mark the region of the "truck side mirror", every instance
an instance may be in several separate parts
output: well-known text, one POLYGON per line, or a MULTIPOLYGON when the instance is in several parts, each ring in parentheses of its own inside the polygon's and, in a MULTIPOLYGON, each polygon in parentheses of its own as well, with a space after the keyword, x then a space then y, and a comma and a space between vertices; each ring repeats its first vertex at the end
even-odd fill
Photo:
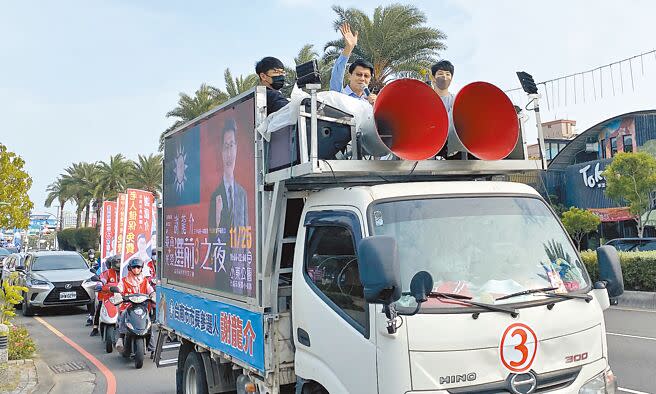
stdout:
POLYGON ((596 249, 599 271, 600 281, 604 282, 610 298, 618 297, 623 294, 624 290, 623 276, 618 253, 616 249, 613 246, 605 245, 596 249))
POLYGON ((370 303, 388 305, 396 301, 401 297, 400 270, 398 251, 395 238, 388 236, 372 236, 370 237, 361 239, 358 244, 359 275, 364 288, 364 294, 366 301, 370 303))
POLYGON ((426 271, 418 271, 413 277, 410 284, 410 293, 415 299, 418 304, 428 301, 427 300, 428 295, 433 291, 434 281, 430 273, 426 271))

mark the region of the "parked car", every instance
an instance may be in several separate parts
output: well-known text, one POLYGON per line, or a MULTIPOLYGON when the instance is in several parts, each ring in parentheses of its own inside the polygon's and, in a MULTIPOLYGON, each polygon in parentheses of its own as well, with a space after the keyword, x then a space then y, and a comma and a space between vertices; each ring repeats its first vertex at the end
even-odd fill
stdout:
POLYGON ((77 252, 55 251, 33 252, 27 253, 23 265, 14 267, 19 273, 19 284, 28 288, 27 292, 23 294, 22 311, 25 316, 33 316, 35 309, 59 306, 81 306, 86 305, 90 313, 93 307, 95 279, 85 258, 77 252))
POLYGON ((15 271, 15 266, 22 266, 26 255, 25 253, 15 253, 8 255, 4 258, 2 266, 0 272, 0 286, 6 281, 10 279, 11 274, 15 271))
POLYGON ((4 265, 3 261, 7 256, 11 254, 6 248, 0 248, 0 268, 4 265))
POLYGON ((610 245, 614 247, 619 251, 656 251, 656 238, 617 238, 607 242, 605 245, 610 245))

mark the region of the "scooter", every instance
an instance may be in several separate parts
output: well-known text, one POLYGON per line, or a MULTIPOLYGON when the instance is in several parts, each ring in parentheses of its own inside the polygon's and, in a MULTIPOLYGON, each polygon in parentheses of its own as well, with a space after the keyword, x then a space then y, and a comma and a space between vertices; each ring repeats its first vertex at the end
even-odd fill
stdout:
POLYGON ((118 307, 108 299, 107 299, 102 302, 99 318, 99 329, 101 337, 105 344, 106 353, 112 353, 114 345, 116 341, 116 334, 118 318, 118 307))
MULTIPOLYGON (((124 311, 127 330, 123 341, 124 347, 122 354, 123 358, 129 358, 133 352, 134 358, 135 368, 139 369, 142 368, 145 355, 145 345, 150 340, 151 332, 151 321, 149 315, 149 305, 154 302, 148 295, 142 294, 129 294, 121 297, 120 293, 113 296, 122 299, 121 303, 125 302, 129 303, 128 308, 124 311)), ((112 292, 117 293, 118 288, 112 287, 112 292)), ((119 302, 114 301, 116 305, 119 302)))

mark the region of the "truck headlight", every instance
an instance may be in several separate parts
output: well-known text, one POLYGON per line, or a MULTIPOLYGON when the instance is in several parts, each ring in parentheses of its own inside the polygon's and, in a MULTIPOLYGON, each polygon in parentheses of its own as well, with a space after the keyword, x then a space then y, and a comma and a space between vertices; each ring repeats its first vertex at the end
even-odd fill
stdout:
POLYGON ((607 369, 607 370, 599 374, 584 384, 579 391, 579 394, 617 394, 617 382, 616 378, 611 369, 607 369))

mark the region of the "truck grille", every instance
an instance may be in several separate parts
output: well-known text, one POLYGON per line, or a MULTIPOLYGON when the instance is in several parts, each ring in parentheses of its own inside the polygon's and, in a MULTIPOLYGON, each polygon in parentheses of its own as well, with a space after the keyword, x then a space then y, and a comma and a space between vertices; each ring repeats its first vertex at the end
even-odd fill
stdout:
MULTIPOLYGON (((537 385, 534 394, 545 393, 555 390, 565 388, 572 384, 576 379, 582 367, 575 367, 567 369, 540 374, 536 374, 537 380, 537 385)), ((513 393, 509 388, 508 378, 507 380, 466 387, 449 389, 446 391, 452 394, 498 394, 513 393)))

